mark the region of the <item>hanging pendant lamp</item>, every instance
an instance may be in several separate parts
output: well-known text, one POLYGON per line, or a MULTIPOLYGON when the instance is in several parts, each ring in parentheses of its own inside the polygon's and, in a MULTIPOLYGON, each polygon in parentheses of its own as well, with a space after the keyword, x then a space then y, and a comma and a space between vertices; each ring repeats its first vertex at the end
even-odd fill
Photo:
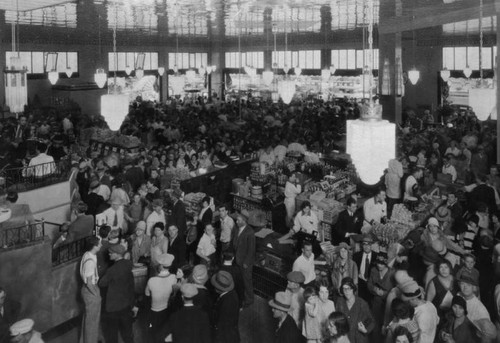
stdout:
POLYGON ((408 71, 408 77, 411 83, 414 85, 417 83, 420 77, 420 72, 414 67, 412 70, 408 71))
POLYGON ((446 82, 449 80, 450 76, 450 70, 449 70, 446 68, 444 68, 444 69, 440 71, 440 74, 443 81, 446 82))

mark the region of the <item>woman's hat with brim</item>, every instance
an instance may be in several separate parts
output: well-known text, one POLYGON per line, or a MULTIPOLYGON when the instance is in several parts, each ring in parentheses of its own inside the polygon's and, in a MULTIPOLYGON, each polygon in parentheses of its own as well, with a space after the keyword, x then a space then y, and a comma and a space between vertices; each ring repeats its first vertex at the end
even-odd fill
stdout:
POLYGON ((401 299, 405 301, 412 300, 410 299, 420 298, 422 294, 422 291, 419 285, 415 281, 411 280, 402 285, 400 288, 402 292, 401 299))
POLYGON ((274 299, 271 299, 268 303, 271 307, 282 311, 287 312, 290 310, 291 306, 291 298, 287 293, 283 292, 277 292, 275 295, 274 299))

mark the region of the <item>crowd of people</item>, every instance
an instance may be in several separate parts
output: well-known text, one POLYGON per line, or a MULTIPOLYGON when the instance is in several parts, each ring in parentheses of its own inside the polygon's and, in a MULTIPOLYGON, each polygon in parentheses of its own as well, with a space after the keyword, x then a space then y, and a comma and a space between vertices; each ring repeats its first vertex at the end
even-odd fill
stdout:
MULTIPOLYGON (((147 314, 148 342, 162 342, 169 338, 176 342, 239 342, 239 314, 254 303, 253 266, 256 259, 256 240, 253 229, 266 225, 251 213, 231 213, 230 204, 215 204, 209 196, 202 199, 199 214, 187 214, 182 189, 171 189, 171 172, 181 169, 191 171, 209 167, 218 161, 228 163, 249 153, 257 152, 260 160, 269 164, 278 163, 289 151, 326 153, 341 148, 346 119, 355 119, 359 113, 356 103, 311 101, 286 105, 250 100, 241 104, 216 101, 205 103, 202 98, 192 102, 171 101, 163 105, 135 102, 120 132, 138 136, 145 146, 135 158, 126 158, 111 167, 107 159, 79 146, 77 140, 82 129, 106 125, 100 118, 34 113, 3 123, 1 146, 4 167, 19 167, 39 164, 34 158, 42 154, 55 160, 68 159, 78 171, 76 178, 80 199, 74 203, 71 221, 64 226, 53 247, 58 247, 88 237, 89 247, 80 264, 84 310, 82 333, 84 342, 118 342, 118 332, 125 343, 133 342, 133 321, 139 310, 147 314), (134 281, 134 273, 140 270, 148 279, 143 286, 134 281)), ((287 245, 291 238, 299 238, 300 252, 287 276, 287 288, 277 292, 269 304, 277 324, 274 342, 410 342, 489 342, 495 337, 500 289, 497 278, 500 234, 498 186, 500 179, 494 167, 496 131, 476 121, 473 113, 457 112, 443 119, 444 125, 437 125, 430 112, 419 116, 408 110, 398 130, 398 158, 391 161, 376 193, 358 209, 356 197, 349 197, 336 225, 332 229, 332 243, 338 248, 335 256, 324 256, 315 237, 320 224, 309 201, 296 210, 294 198, 303 191, 294 173, 290 175, 284 191, 287 222, 290 231, 277 241, 287 245), (387 251, 380 249, 369 228, 388 219, 395 204, 417 202, 437 182, 445 182, 443 203, 436 208, 421 228, 413 230, 404 240, 387 251)), ((16 337, 33 333, 33 322, 24 322, 20 331, 18 322, 10 327, 10 334, 16 337)), ((0 300, 7 293, 0 289, 0 300)), ((2 318, 5 309, 0 301, 2 318)))

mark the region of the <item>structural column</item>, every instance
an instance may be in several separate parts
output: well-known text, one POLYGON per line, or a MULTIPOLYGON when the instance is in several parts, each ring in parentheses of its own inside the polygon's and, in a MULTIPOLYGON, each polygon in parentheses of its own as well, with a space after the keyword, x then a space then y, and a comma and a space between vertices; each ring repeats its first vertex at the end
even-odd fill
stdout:
MULTIPOLYGON (((397 94, 396 72, 397 74, 396 63, 402 63, 402 48, 401 44, 402 32, 397 33, 379 34, 378 38, 379 58, 379 89, 382 89, 382 83, 384 68, 384 63, 386 59, 389 61, 390 85, 390 95, 381 95, 380 102, 383 107, 383 117, 391 122, 402 123, 402 96, 397 94)), ((401 15, 402 7, 401 0, 390 0, 380 2, 380 22, 385 18, 401 15)))
POLYGON ((496 36, 497 42, 497 46, 496 67, 495 65, 496 71, 496 102, 497 120, 497 164, 500 164, 500 136, 498 132, 500 132, 500 59, 498 56, 498 51, 499 53, 498 47, 500 47, 500 3, 497 2, 496 5, 497 29, 496 36))

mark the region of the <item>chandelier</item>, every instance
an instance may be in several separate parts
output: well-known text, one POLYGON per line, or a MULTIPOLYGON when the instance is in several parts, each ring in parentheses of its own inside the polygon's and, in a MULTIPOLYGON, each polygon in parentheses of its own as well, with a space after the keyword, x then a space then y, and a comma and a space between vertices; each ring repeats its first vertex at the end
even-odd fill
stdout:
MULTIPOLYGON (((382 119, 382 106, 373 102, 372 96, 373 92, 372 86, 373 78, 369 77, 369 85, 368 89, 369 93, 368 103, 361 106, 361 119, 347 121, 347 134, 346 151, 350 156, 360 178, 364 183, 372 185, 377 183, 388 165, 388 161, 394 158, 395 154, 395 150, 396 132, 394 124, 382 119)), ((369 46, 368 67, 370 76, 373 69, 372 63, 373 43, 373 0, 370 0, 366 7, 368 22, 368 31, 369 35, 368 40, 369 46)))
POLYGON ((282 99, 283 103, 288 104, 290 103, 295 93, 295 82, 296 81, 287 79, 278 82, 278 92, 282 99))
POLYGON ((25 106, 28 102, 27 89, 27 68, 23 63, 20 56, 20 52, 18 50, 18 36, 16 35, 16 31, 19 19, 19 10, 17 13, 17 19, 15 23, 12 23, 12 52, 14 56, 10 58, 10 63, 7 64, 4 70, 5 78, 5 89, 6 105, 10 108, 10 112, 15 113, 23 112, 25 106))
MULTIPOLYGON (((105 85, 107 81, 107 75, 104 69, 100 68, 98 68, 97 70, 96 68, 96 72, 94 75, 94 81, 98 87, 99 88, 103 88, 105 85)), ((98 34, 99 54, 99 62, 101 62, 101 42, 100 19, 100 15, 99 13, 98 28, 98 34)), ((115 67, 116 69, 116 64, 115 67)))
MULTIPOLYGON (((128 113, 129 109, 129 100, 127 94, 121 94, 121 88, 117 83, 116 71, 118 59, 116 49, 116 23, 113 29, 113 55, 115 68, 114 69, 114 81, 112 85, 109 85, 108 89, 109 93, 101 96, 101 115, 104 117, 111 131, 118 131, 120 128, 124 119, 128 113)), ((115 8, 116 12, 117 8, 115 8)))
POLYGON ((57 67, 58 53, 56 52, 47 52, 45 53, 44 54, 44 66, 45 70, 48 70, 48 78, 51 84, 54 85, 56 84, 59 78, 59 74, 57 71, 57 67))
POLYGON ((390 95, 391 93, 391 84, 390 67, 389 60, 387 57, 384 61, 383 71, 382 78, 381 94, 384 95, 390 95))
POLYGON ((441 70, 440 74, 443 81, 446 82, 449 80, 450 76, 450 69, 449 71, 446 67, 442 70, 441 70))

